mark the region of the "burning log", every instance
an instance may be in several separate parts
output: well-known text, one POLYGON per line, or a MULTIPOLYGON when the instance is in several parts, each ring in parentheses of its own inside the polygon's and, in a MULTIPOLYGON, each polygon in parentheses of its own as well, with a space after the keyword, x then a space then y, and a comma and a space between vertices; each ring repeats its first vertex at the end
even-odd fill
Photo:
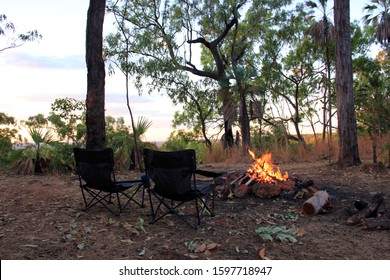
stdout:
POLYGON ((271 198, 276 197, 280 195, 282 191, 282 188, 279 186, 275 184, 269 183, 256 183, 251 186, 252 194, 253 192, 254 196, 261 198, 271 198))
POLYGON ((330 198, 327 192, 325 191, 317 191, 314 195, 303 203, 302 207, 303 213, 307 214, 308 215, 314 215, 321 211, 322 210, 330 206, 330 198))
POLYGON ((276 185, 282 189, 283 190, 290 191, 295 189, 295 182, 291 180, 281 181, 277 180, 279 181, 276 181, 276 185))
POLYGON ((383 193, 378 193, 374 195, 369 203, 361 201, 355 201, 354 204, 355 208, 359 211, 347 220, 347 224, 352 225, 361 223, 365 229, 390 229, 390 216, 387 211, 385 204, 385 199, 383 193))
POLYGON ((233 193, 235 197, 240 198, 244 198, 249 196, 251 192, 251 188, 247 185, 246 184, 242 184, 235 188, 233 193))
POLYGON ((236 178, 236 179, 229 183, 231 184, 228 185, 232 186, 236 184, 237 182, 241 182, 238 184, 241 184, 242 180, 245 180, 243 179, 247 178, 247 174, 245 173, 242 174, 236 178))

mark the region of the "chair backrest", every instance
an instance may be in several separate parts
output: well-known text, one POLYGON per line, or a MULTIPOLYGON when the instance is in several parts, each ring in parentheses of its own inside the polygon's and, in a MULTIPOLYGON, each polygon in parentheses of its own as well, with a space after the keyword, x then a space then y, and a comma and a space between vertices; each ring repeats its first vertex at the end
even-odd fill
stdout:
POLYGON ((146 174, 153 182, 155 184, 154 191, 160 195, 170 199, 179 200, 193 189, 191 184, 196 168, 196 160, 195 151, 191 149, 171 152, 167 152, 144 149, 144 157, 146 174))
POLYGON ((108 190, 114 185, 112 181, 115 181, 114 168, 114 160, 113 151, 110 147, 102 150, 88 150, 80 148, 74 148, 74 153, 76 164, 77 173, 80 179, 84 180, 90 188, 91 187, 103 190, 108 190))

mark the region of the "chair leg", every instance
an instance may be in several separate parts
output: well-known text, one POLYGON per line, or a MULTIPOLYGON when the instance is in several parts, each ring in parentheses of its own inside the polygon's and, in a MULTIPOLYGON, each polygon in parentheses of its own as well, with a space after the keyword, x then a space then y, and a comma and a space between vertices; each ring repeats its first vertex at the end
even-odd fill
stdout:
POLYGON ((215 206, 215 191, 212 191, 211 198, 212 202, 211 200, 211 216, 213 217, 215 216, 214 212, 215 206))
POLYGON ((122 194, 126 196, 129 199, 123 208, 123 209, 127 207, 128 204, 132 201, 138 205, 142 208, 146 207, 145 206, 144 203, 144 199, 145 187, 144 189, 143 185, 140 185, 134 188, 136 189, 130 194, 132 195, 127 194, 126 192, 122 192, 122 194), (141 202, 137 201, 135 198, 135 196, 138 192, 141 187, 143 188, 142 191, 142 195, 141 202))
POLYGON ((100 195, 101 191, 97 193, 96 193, 87 189, 86 190, 82 189, 83 199, 84 199, 85 207, 81 209, 82 212, 86 211, 92 207, 99 203, 113 214, 117 216, 119 216, 121 212, 121 209, 119 213, 118 213, 113 210, 109 207, 106 205, 112 203, 111 196, 111 194, 107 194, 103 196, 100 195), (88 201, 84 192, 85 190, 91 197, 92 198, 88 201))
POLYGON ((119 208, 119 213, 121 214, 123 209, 122 208, 120 199, 118 191, 116 194, 118 206, 119 208))
POLYGON ((117 216, 119 216, 123 211, 129 203, 132 200, 130 196, 129 196, 124 193, 116 193, 116 204, 113 198, 113 193, 108 193, 104 195, 101 195, 102 191, 97 192, 91 191, 93 190, 85 189, 81 188, 83 198, 85 206, 85 207, 81 209, 81 211, 85 211, 89 209, 95 205, 99 203, 113 214, 117 216), (128 199, 127 203, 123 206, 121 201, 120 194, 124 194, 128 199), (108 204, 113 204, 120 211, 115 211, 108 206, 108 204), (89 201, 87 199, 85 192, 87 192, 90 196, 91 197, 89 201))
MULTIPOLYGON (((200 197, 196 197, 195 201, 196 207, 196 211, 197 225, 200 226, 201 216, 201 214, 199 208, 199 199, 202 200, 200 197)), ((203 201, 202 203, 204 203, 203 201)), ((202 208, 203 210, 203 207, 202 208)))
POLYGON ((166 202, 163 197, 159 197, 158 195, 153 193, 153 194, 159 202, 156 206, 155 204, 154 206, 151 192, 149 192, 149 197, 151 208, 151 219, 149 223, 152 224, 156 223, 158 221, 164 217, 169 214, 173 214, 181 220, 192 228, 197 229, 199 224, 199 220, 197 219, 198 223, 192 224, 186 219, 181 216, 176 210, 177 208, 181 206, 184 202, 179 203, 175 205, 173 200, 166 202), (157 214, 161 209, 162 212, 162 206, 164 206, 166 210, 167 211, 163 212, 159 217, 157 214))

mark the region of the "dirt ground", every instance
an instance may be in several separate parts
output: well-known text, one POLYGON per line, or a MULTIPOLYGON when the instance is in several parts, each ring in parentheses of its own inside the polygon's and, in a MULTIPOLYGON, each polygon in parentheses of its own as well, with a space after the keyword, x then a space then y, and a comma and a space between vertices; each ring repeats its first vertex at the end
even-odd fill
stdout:
MULTIPOLYGON (((292 163, 280 165, 281 170, 303 179, 311 179, 330 195, 332 208, 330 212, 309 216, 304 215, 301 210, 302 204, 307 198, 280 197, 269 199, 262 199, 254 197, 226 199, 216 198, 216 215, 212 217, 205 217, 201 228, 193 230, 175 217, 171 216, 166 217, 155 224, 148 224, 150 209, 148 203, 144 209, 132 203, 120 217, 114 216, 101 206, 96 206, 86 212, 81 211, 82 199, 76 175, 72 174, 62 175, 18 176, 3 170, 0 174, 0 259, 54 259, 58 260, 97 259, 115 260, 122 259, 218 259, 298 259, 320 260, 343 259, 383 259, 390 260, 390 230, 367 230, 358 225, 347 225, 346 220, 355 212, 352 205, 355 200, 370 201, 373 195, 379 192, 384 193, 386 198, 390 198, 390 168, 375 168, 369 165, 341 169, 326 162, 292 163), (273 228, 283 226, 296 233, 294 242, 276 240, 265 241, 254 231, 261 227, 273 228)), ((235 172, 248 168, 248 164, 200 166, 204 169, 235 172)), ((137 179, 140 175, 129 171, 120 171, 120 179, 137 179)))

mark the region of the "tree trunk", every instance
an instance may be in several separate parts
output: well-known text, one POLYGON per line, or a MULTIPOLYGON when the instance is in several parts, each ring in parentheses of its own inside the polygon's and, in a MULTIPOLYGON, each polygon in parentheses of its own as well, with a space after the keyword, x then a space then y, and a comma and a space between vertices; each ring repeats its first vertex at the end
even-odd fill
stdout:
POLYGON ((294 81, 295 87, 295 91, 294 100, 295 104, 293 104, 293 105, 295 112, 295 116, 293 117, 293 121, 297 136, 297 139, 298 137, 300 143, 303 144, 304 147, 306 147, 306 144, 304 139, 300 131, 299 126, 300 119, 299 112, 299 88, 300 82, 294 81))
MULTIPOLYGON (((132 153, 134 153, 134 158, 130 157, 135 161, 132 164, 131 162, 129 168, 130 170, 134 169, 140 171, 144 171, 142 170, 141 161, 141 157, 140 152, 138 146, 138 138, 136 132, 136 128, 137 128, 134 121, 134 118, 130 104, 129 87, 129 75, 126 71, 125 75, 126 81, 126 103, 130 117, 133 133, 133 148, 132 153), (134 167, 131 165, 134 164, 134 167)), ((128 65, 128 61, 126 57, 126 65, 128 65)))
MULTIPOLYGON (((330 37, 328 34, 329 30, 328 29, 328 24, 326 24, 327 31, 326 32, 325 38, 326 42, 326 58, 327 78, 327 85, 328 105, 328 110, 329 118, 328 116, 329 122, 329 137, 328 139, 330 143, 332 139, 332 93, 331 74, 330 52, 329 47, 329 42, 328 38, 330 37)), ((329 153, 330 155, 330 150, 329 153)))
POLYGON ((372 145, 372 153, 373 163, 376 164, 377 164, 377 145, 376 136, 371 134, 370 132, 370 136, 372 145))
POLYGON ((87 79, 86 117, 87 135, 86 149, 101 149, 105 148, 106 141, 105 130, 105 67, 103 57, 103 27, 105 12, 106 0, 90 0, 87 18, 86 37, 86 51, 87 79))
POLYGON ((250 135, 250 124, 248 112, 246 102, 245 94, 245 90, 241 88, 240 93, 240 108, 239 106, 240 112, 240 124, 241 128, 242 144, 243 153, 246 154, 248 149, 252 149, 252 145, 250 135))
POLYGON ((327 87, 328 101, 329 121, 329 125, 328 146, 328 154, 329 162, 330 164, 332 160, 331 156, 332 156, 332 103, 332 92, 331 75, 331 71, 330 66, 331 68, 330 61, 329 39, 328 32, 329 32, 328 27, 328 23, 326 26, 327 30, 326 39, 326 58, 327 78, 327 87))
POLYGON ((224 148, 229 148, 233 147, 234 143, 234 138, 232 129, 233 123, 236 118, 236 109, 235 111, 236 106, 233 104, 232 97, 231 93, 230 93, 228 88, 223 88, 221 87, 219 91, 220 97, 222 99, 223 107, 224 129, 225 129, 223 142, 224 148))
POLYGON ((322 117, 323 121, 322 134, 322 142, 324 142, 325 144, 326 139, 327 121, 327 89, 326 89, 323 96, 323 113, 322 117))
POLYGON ((351 51, 350 26, 350 7, 349 0, 334 0, 335 38, 336 68, 336 83, 337 109, 339 140, 339 156, 338 163, 343 166, 350 166, 359 164, 360 162, 357 137, 357 129, 354 102, 353 89, 352 64, 351 51))

